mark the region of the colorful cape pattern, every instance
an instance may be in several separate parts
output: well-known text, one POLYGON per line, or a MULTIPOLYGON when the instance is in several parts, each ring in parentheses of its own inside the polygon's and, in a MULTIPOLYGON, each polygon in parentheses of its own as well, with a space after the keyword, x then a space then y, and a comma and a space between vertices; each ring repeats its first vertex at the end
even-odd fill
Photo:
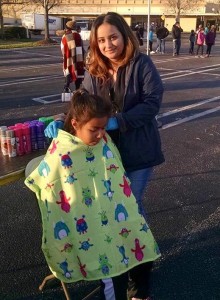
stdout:
POLYGON ((107 134, 100 143, 94 146, 87 146, 79 139, 64 131, 59 130, 58 137, 53 140, 44 158, 33 172, 26 178, 25 183, 36 194, 41 212, 43 226, 42 249, 50 269, 57 278, 65 282, 75 282, 81 280, 96 280, 119 275, 139 264, 157 259, 160 255, 159 249, 145 220, 138 212, 138 207, 130 188, 130 184, 123 167, 116 147, 107 134))

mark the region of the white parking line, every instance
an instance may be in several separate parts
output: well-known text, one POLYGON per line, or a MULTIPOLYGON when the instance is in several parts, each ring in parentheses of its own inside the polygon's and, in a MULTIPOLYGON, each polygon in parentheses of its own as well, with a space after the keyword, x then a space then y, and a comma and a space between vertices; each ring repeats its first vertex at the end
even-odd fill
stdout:
POLYGON ((0 84, 0 87, 15 85, 20 84, 18 85, 22 84, 25 84, 29 82, 34 82, 39 81, 52 79, 61 78, 61 76, 59 75, 52 75, 50 76, 36 77, 25 79, 19 79, 11 81, 5 82, 0 84))
POLYGON ((216 68, 209 68, 211 69, 207 69, 196 71, 188 70, 188 73, 175 76, 167 77, 169 78, 164 78, 163 81, 172 79, 177 78, 188 76, 192 76, 191 75, 204 73, 218 69, 216 68))
MULTIPOLYGON (((34 66, 33 64, 31 67, 31 69, 40 69, 44 68, 45 69, 47 67, 59 67, 60 69, 60 65, 63 65, 60 63, 54 63, 52 64, 46 64, 34 66)), ((19 70, 23 70, 30 69, 30 66, 23 66, 19 67, 15 67, 11 68, 9 67, 5 69, 1 69, 1 72, 15 71, 19 70)))
POLYGON ((220 74, 208 73, 208 75, 220 77, 220 74))
POLYGON ((30 55, 30 56, 34 56, 32 55, 43 57, 41 56, 50 57, 56 57, 56 58, 59 56, 55 55, 57 56, 53 55, 46 54, 39 52, 35 52, 23 51, 17 50, 17 52, 30 55))
POLYGON ((215 101, 220 100, 220 96, 218 96, 216 97, 211 98, 192 104, 187 106, 181 107, 177 109, 171 110, 173 111, 169 111, 165 113, 163 113, 158 115, 158 119, 164 117, 169 116, 173 114, 179 113, 179 112, 183 111, 196 107, 215 101))
POLYGON ((161 129, 167 129, 189 121, 195 119, 199 118, 212 113, 216 112, 220 110, 220 106, 218 106, 218 107, 204 111, 204 112, 196 114, 192 116, 191 116, 178 120, 165 125, 163 125, 161 129))
POLYGON ((32 100, 40 103, 47 104, 59 102, 61 102, 61 93, 59 94, 50 95, 46 96, 43 96, 35 98, 32 98, 32 100), (45 99, 54 98, 58 97, 58 99, 52 100, 43 100, 45 99))
POLYGON ((163 57, 165 58, 161 60, 154 60, 154 63, 157 64, 168 62, 173 61, 175 60, 176 61, 182 60, 180 61, 184 60, 188 60, 193 58, 195 57, 190 56, 186 56, 176 57, 176 56, 171 58, 167 58, 163 57))
POLYGON ((161 74, 160 77, 169 76, 174 74, 183 73, 187 73, 190 71, 188 70, 176 70, 178 71, 170 70, 174 72, 163 74, 161 74))

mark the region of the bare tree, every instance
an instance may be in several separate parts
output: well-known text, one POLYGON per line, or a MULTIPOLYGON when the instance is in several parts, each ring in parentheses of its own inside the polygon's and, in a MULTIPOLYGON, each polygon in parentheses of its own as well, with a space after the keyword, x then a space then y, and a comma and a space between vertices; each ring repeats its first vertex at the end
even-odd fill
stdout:
POLYGON ((60 0, 31 0, 32 3, 43 7, 44 8, 44 12, 45 34, 45 40, 49 40, 50 39, 49 30, 49 21, 48 23, 49 17, 49 12, 53 7, 61 5, 60 4, 60 0))
POLYGON ((163 2, 165 7, 170 7, 167 9, 169 13, 171 13, 175 14, 176 21, 179 21, 180 19, 181 14, 193 11, 194 10, 196 6, 200 6, 201 4, 201 0, 166 0, 163 2))
POLYGON ((2 0, 0 0, 0 19, 1 33, 1 37, 3 40, 4 31, 4 27, 3 16, 2 7, 3 5, 2 0))

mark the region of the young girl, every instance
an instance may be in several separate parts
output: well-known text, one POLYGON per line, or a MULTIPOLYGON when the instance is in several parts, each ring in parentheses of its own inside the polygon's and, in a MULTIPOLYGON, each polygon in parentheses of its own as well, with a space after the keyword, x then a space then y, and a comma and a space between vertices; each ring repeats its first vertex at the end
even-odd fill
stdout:
POLYGON ((204 31, 202 25, 199 25, 199 27, 196 33, 196 40, 197 46, 196 57, 204 58, 203 54, 204 48, 205 36, 204 31), (199 56, 199 53, 201 49, 201 56, 199 56))
POLYGON ((191 30, 191 32, 189 38, 190 45, 189 50, 189 54, 193 55, 194 54, 194 50, 195 40, 196 35, 194 30, 191 30))
MULTIPOLYGON (((36 194, 42 215, 43 229, 42 249, 50 269, 57 278, 64 282, 75 282, 81 280, 90 280, 105 279, 119 275, 142 264, 156 260, 160 255, 158 247, 144 218, 138 211, 138 206, 130 188, 130 183, 123 168, 119 154, 116 147, 106 133, 105 128, 112 111, 111 102, 103 99, 96 95, 91 95, 83 90, 77 90, 71 100, 69 112, 66 118, 63 130, 59 130, 57 138, 53 139, 44 158, 37 167, 24 182, 36 194)), ((142 279, 143 287, 138 282, 136 287, 140 289, 138 298, 146 299, 149 293, 145 278, 142 279)), ((127 299, 126 288, 123 295, 115 298, 119 300, 127 299)))

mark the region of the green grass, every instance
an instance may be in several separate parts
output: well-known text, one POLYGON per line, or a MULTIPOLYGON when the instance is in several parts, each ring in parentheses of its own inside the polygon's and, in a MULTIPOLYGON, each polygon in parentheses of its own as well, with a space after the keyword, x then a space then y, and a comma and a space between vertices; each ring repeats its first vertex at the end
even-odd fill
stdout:
POLYGON ((9 49, 16 48, 31 47, 35 47, 36 45, 36 39, 35 41, 30 39, 22 39, 4 40, 0 39, 0 49, 9 49))

